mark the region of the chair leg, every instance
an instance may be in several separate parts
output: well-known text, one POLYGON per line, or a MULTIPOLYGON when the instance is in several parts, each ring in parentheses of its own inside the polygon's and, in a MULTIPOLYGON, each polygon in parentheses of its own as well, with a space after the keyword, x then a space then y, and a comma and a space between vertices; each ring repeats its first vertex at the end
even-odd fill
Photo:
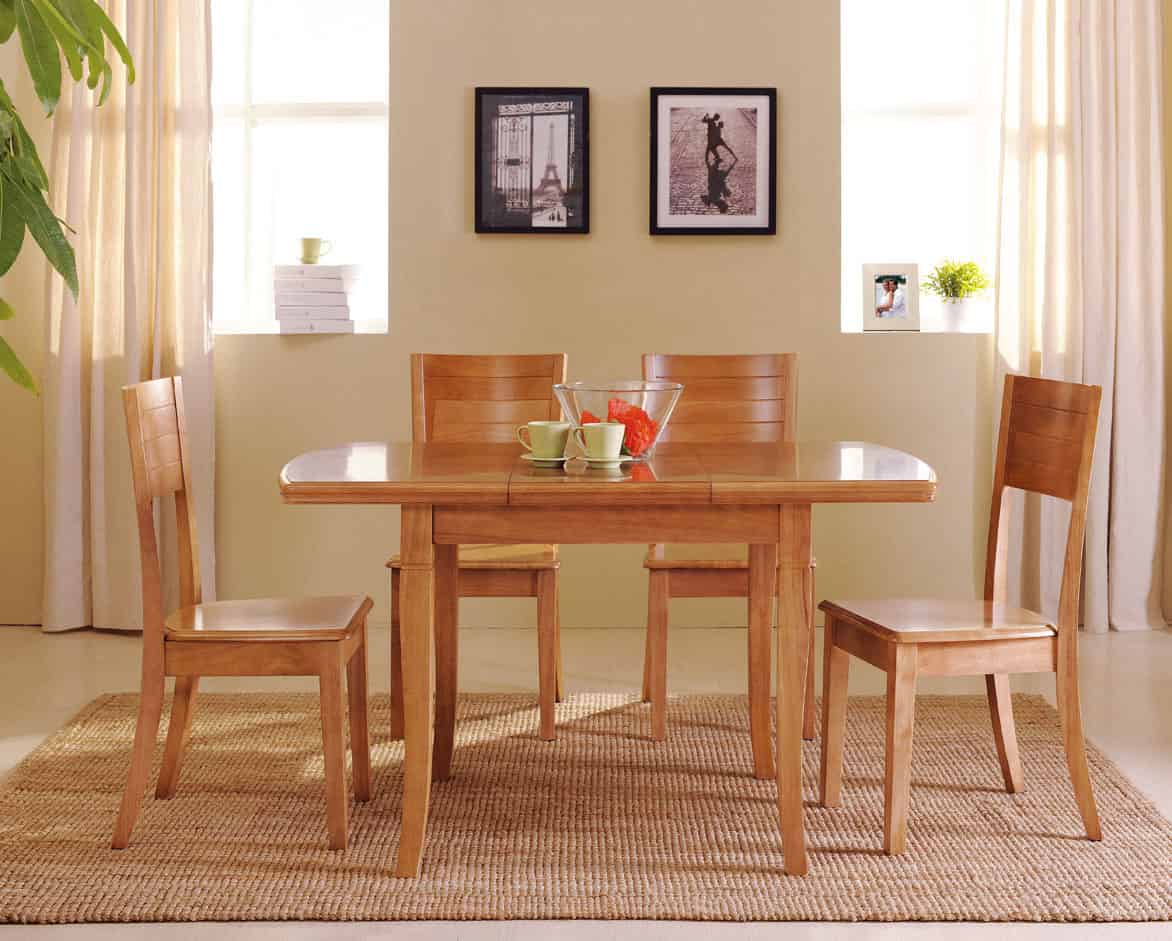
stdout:
POLYGON ((822 726, 820 781, 820 805, 827 807, 840 806, 846 706, 850 658, 848 653, 834 644, 834 620, 827 615, 824 631, 822 726))
MULTIPOLYGON (((652 641, 649 628, 645 633, 645 651, 644 655, 641 700, 642 702, 647 703, 651 702, 650 674, 650 668, 652 653, 652 641)), ((650 608, 650 597, 649 599, 649 610, 650 608)))
POLYGON ((811 568, 809 583, 811 587, 807 601, 808 619, 807 629, 808 637, 807 662, 802 735, 804 740, 812 740, 816 737, 815 702, 815 628, 814 620, 815 608, 814 573, 811 568))
POLYGON ((884 850, 889 856, 901 853, 905 850, 910 790, 910 764, 913 736, 917 666, 917 650, 914 644, 895 644, 887 676, 887 720, 884 804, 884 850))
POLYGON ((130 768, 115 827, 112 843, 113 849, 123 849, 128 845, 130 836, 138 816, 148 779, 161 714, 165 683, 161 667, 158 673, 148 679, 144 676, 140 698, 130 768))
POLYGON ((404 719, 402 673, 402 657, 400 615, 400 572, 396 568, 391 575, 391 664, 391 681, 390 700, 391 706, 390 735, 392 740, 402 740, 404 736, 404 719))
POLYGON ((556 738, 555 715, 555 705, 557 698, 558 651, 557 622, 558 594, 557 571, 551 569, 538 572, 537 581, 539 692, 540 736, 542 740, 551 741, 556 738))
POLYGON ((175 794, 194 708, 194 703, 198 688, 199 678, 183 676, 176 679, 164 756, 154 796, 159 799, 169 799, 175 794))
POLYGON ((775 779, 778 773, 773 751, 770 699, 773 661, 772 655, 772 629, 774 602, 777 597, 778 575, 776 547, 771 545, 749 545, 749 590, 747 602, 748 628, 748 680, 747 684, 751 743, 755 776, 759 779, 775 779))
POLYGON ((434 630, 435 660, 435 690, 434 743, 432 777, 433 781, 444 781, 450 777, 454 743, 458 689, 458 618, 460 587, 457 545, 435 546, 434 556, 435 574, 434 630))
POLYGON ((319 673, 319 684, 327 806, 328 847, 332 850, 341 850, 347 847, 348 815, 348 799, 345 780, 345 746, 342 667, 337 649, 329 651, 319 673))
POLYGON ((1072 630, 1060 630, 1058 641, 1058 670, 1056 676, 1057 701, 1068 767, 1076 799, 1088 839, 1098 841, 1102 839, 1101 827, 1090 779, 1082 722, 1077 672, 1076 646, 1077 638, 1072 630))
MULTIPOLYGON (((566 698, 566 692, 563 667, 562 646, 560 615, 560 593, 559 602, 554 605, 554 625, 556 664, 556 693, 555 698, 558 703, 564 702, 566 698)), ((555 584, 559 585, 558 591, 560 592, 560 575, 555 572, 555 584)))
POLYGON ((670 572, 651 570, 649 580, 648 607, 645 665, 645 699, 651 702, 651 739, 663 742, 666 738, 666 698, 668 619, 670 592, 670 572))
POLYGON ((347 666, 347 692, 348 696, 354 796, 357 801, 368 801, 371 797, 371 772, 368 718, 368 681, 366 657, 366 622, 361 627, 361 643, 352 655, 347 666))
POLYGON ((987 695, 997 753, 1007 793, 1020 793, 1023 789, 1023 779, 1015 727, 1009 679, 1007 674, 987 674, 985 678, 987 695))

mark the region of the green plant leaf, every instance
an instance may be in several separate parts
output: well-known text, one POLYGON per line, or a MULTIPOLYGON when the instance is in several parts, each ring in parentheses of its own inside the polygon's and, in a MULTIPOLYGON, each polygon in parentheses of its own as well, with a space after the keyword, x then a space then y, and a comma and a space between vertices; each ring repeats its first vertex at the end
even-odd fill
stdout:
POLYGON ((11 0, 0 0, 0 44, 4 43, 11 37, 16 25, 14 8, 11 0))
POLYGON ((17 154, 25 168, 32 174, 35 184, 42 190, 48 191, 49 183, 47 175, 34 143, 21 121, 17 119, 15 127, 15 135, 18 146, 17 154))
POLYGON ((24 0, 35 6, 48 28, 55 38, 66 60, 70 75, 74 81, 81 81, 83 77, 82 62, 82 49, 85 39, 49 0, 24 0))
POLYGON ((136 75, 132 56, 122 37, 103 9, 93 0, 79 0, 83 8, 87 10, 89 18, 107 38, 118 53, 127 71, 127 78, 129 85, 134 83, 136 75))
POLYGON ((11 305, 2 298, 0 298, 0 321, 5 320, 13 319, 15 312, 11 305))
POLYGON ((7 166, 2 166, 6 181, 6 212, 8 206, 14 206, 30 232, 54 268, 61 274, 74 297, 78 294, 78 277, 74 253, 62 230, 61 225, 46 203, 41 191, 15 178, 7 166))
POLYGON ((17 356, 15 352, 3 337, 0 337, 0 369, 7 373, 14 382, 37 395, 37 386, 31 374, 17 356))
POLYGON ((105 57, 105 45, 101 29, 91 16, 84 0, 56 0, 62 11, 85 38, 86 43, 89 48, 97 51, 87 53, 88 70, 87 85, 90 89, 95 88, 101 78, 104 90, 100 98, 104 103, 112 77, 112 71, 105 57))
POLYGON ((4 184, 5 195, 0 213, 0 275, 6 274, 18 256, 22 246, 25 229, 25 223, 18 213, 12 201, 11 186, 0 176, 0 183, 4 184))
POLYGON ((35 7, 27 0, 14 0, 17 29, 20 36, 23 53, 33 79, 35 89, 47 113, 51 115, 59 101, 61 92, 61 70, 57 44, 52 33, 35 7))

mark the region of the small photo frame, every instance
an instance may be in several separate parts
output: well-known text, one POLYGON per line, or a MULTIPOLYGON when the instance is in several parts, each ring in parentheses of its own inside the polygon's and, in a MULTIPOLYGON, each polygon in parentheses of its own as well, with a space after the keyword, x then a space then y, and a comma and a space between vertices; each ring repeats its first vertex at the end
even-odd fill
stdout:
POLYGON ((920 330, 919 307, 919 297, 920 291, 917 264, 864 264, 863 269, 863 331, 916 331, 920 330))
POLYGON ((775 235, 776 229, 777 92, 775 88, 656 88, 650 89, 650 234, 655 235, 775 235))
POLYGON ((478 87, 475 91, 475 227, 476 233, 585 234, 589 232, 589 94, 588 88, 537 87, 478 87))

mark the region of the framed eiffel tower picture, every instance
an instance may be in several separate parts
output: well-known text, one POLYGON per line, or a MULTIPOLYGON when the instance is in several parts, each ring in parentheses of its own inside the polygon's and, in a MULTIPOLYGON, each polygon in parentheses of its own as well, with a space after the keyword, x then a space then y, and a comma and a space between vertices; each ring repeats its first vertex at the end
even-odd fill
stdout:
POLYGON ((485 233, 588 234, 589 230, 588 88, 561 88, 477 87, 475 93, 475 232, 485 233))

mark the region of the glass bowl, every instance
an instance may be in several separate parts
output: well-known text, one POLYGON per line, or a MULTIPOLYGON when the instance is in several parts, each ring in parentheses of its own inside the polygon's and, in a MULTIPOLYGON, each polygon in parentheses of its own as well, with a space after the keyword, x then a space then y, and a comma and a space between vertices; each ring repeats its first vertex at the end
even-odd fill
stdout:
POLYGON ((554 385, 554 391, 568 420, 578 426, 591 420, 620 421, 627 426, 622 453, 625 461, 645 461, 650 458, 670 419, 684 386, 677 382, 641 381, 575 382, 554 385))

